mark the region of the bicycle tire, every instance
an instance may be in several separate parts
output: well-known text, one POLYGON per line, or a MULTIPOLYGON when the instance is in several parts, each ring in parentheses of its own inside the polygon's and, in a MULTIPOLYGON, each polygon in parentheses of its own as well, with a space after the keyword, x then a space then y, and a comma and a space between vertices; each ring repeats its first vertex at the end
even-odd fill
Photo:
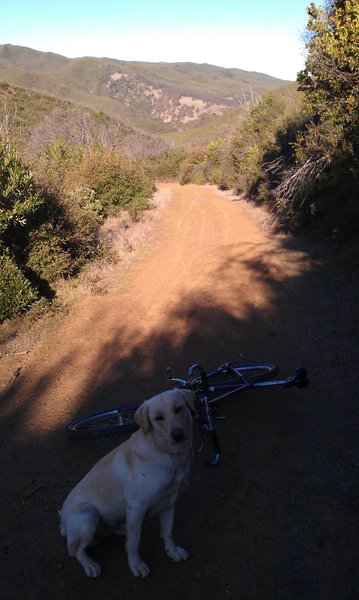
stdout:
MULTIPOLYGON (((245 363, 241 362, 229 363, 233 369, 237 369, 249 380, 254 383, 272 378, 274 376, 278 373, 278 367, 272 364, 251 362, 245 363)), ((209 386, 220 385, 224 383, 230 386, 232 383, 235 388, 237 386, 240 380, 238 377, 234 378, 230 372, 214 370, 213 372, 207 372, 207 378, 209 386)), ((193 389, 195 389, 201 385, 201 379, 198 373, 191 376, 186 383, 193 389)))
POLYGON ((84 416, 74 420, 68 425, 66 430, 68 437, 75 439, 85 439, 101 437, 121 433, 135 431, 138 427, 134 420, 134 415, 140 404, 128 404, 116 408, 84 416))
POLYGON ((239 369, 254 383, 272 378, 273 377, 278 374, 278 369, 277 365, 272 364, 260 363, 255 363, 255 362, 247 364, 241 363, 230 363, 234 369, 239 369))

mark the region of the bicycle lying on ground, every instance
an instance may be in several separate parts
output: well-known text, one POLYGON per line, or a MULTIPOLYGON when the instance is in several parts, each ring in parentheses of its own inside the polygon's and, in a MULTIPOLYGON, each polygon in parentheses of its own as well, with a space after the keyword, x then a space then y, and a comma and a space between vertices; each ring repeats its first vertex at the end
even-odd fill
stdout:
MULTIPOLYGON (((240 354, 240 360, 232 363, 227 362, 222 364, 212 371, 206 372, 199 364, 195 364, 190 367, 187 379, 173 378, 170 369, 167 369, 168 379, 174 387, 193 390, 196 396, 197 412, 202 440, 204 435, 210 435, 214 451, 214 455, 208 463, 212 466, 218 464, 220 457, 220 447, 214 423, 217 418, 222 418, 216 416, 216 406, 220 401, 229 396, 249 389, 273 386, 282 386, 286 387, 295 386, 302 388, 308 384, 307 372, 305 368, 297 368, 292 375, 283 379, 273 379, 278 373, 278 367, 272 364, 260 363, 246 358, 240 354)), ((67 432, 70 437, 79 439, 84 438, 92 438, 110 434, 135 430, 137 426, 134 420, 134 415, 141 403, 125 404, 125 405, 79 418, 71 422, 67 427, 67 432)))

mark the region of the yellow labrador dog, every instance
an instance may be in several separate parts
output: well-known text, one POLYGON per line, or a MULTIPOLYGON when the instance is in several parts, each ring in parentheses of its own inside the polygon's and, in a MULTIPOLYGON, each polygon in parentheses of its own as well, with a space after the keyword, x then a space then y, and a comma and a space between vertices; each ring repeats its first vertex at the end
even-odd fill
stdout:
POLYGON ((129 567, 134 575, 144 577, 149 574, 149 568, 142 560, 139 553, 139 547, 142 525, 146 515, 160 514, 161 535, 166 553, 175 561, 187 560, 189 553, 175 544, 172 535, 176 499, 180 491, 189 481, 192 452, 192 420, 191 411, 195 411, 194 394, 190 391, 174 389, 160 394, 143 403, 135 414, 135 419, 140 428, 130 438, 100 460, 69 494, 59 512, 61 520, 61 534, 67 537, 68 555, 76 557, 83 567, 87 576, 96 578, 101 572, 101 566, 87 555, 87 547, 95 543, 97 534, 125 533, 129 567))

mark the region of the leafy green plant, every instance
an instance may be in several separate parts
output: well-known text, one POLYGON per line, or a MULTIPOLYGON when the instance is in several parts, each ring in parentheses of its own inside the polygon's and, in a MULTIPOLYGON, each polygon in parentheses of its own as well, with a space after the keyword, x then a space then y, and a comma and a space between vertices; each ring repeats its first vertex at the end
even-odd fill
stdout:
POLYGON ((29 216, 35 213, 39 207, 44 202, 35 183, 32 171, 22 164, 17 152, 14 148, 9 148, 0 143, 0 236, 4 235, 6 231, 11 229, 13 231, 27 223, 29 216))
POLYGON ((198 149, 190 153, 187 158, 183 161, 179 175, 179 181, 182 186, 189 183, 205 183, 204 170, 205 150, 198 149))
POLYGON ((187 153, 184 149, 180 148, 178 149, 174 149, 163 152, 153 159, 153 170, 155 178, 160 181, 172 181, 178 178, 182 164, 187 157, 187 153))
POLYGON ((332 227, 353 232, 359 227, 355 225, 359 215, 359 205, 352 200, 357 196, 359 173, 358 151, 359 147, 359 6, 356 0, 333 0, 319 9, 312 3, 307 10, 308 14, 307 37, 307 56, 305 69, 298 74, 299 87, 304 92, 305 106, 308 118, 305 128, 300 131, 294 144, 296 163, 285 175, 282 181, 275 191, 275 195, 282 208, 293 211, 293 207, 299 207, 332 227))
POLYGON ((66 245, 64 238, 58 230, 50 223, 45 223, 36 230, 32 231, 29 237, 29 250, 26 265, 42 278, 52 284, 58 277, 68 275, 71 271, 73 267, 73 262, 70 251, 65 249, 66 245))
POLYGON ((273 184, 278 174, 279 157, 282 165, 293 153, 289 144, 296 138, 293 132, 293 124, 300 124, 301 115, 301 98, 294 89, 290 87, 279 92, 266 94, 253 105, 241 127, 233 133, 227 144, 227 151, 224 155, 221 163, 223 176, 227 185, 247 194, 258 197, 259 189, 261 199, 267 197, 264 193, 266 186, 273 184), (271 177, 276 171, 276 177, 271 177))
POLYGON ((36 157, 37 173, 42 186, 51 193, 57 195, 61 195, 64 189, 71 187, 71 183, 77 179, 78 175, 78 171, 84 159, 85 154, 84 149, 79 146, 71 147, 64 137, 60 137, 47 145, 44 152, 40 157, 36 157))
POLYGON ((83 164, 82 173, 82 179, 94 190, 94 194, 101 207, 101 213, 105 216, 115 213, 125 208, 136 218, 141 211, 149 208, 149 201, 155 189, 154 181, 149 169, 140 161, 131 160, 123 155, 107 151, 90 155, 83 164))
POLYGON ((359 95, 359 3, 355 0, 333 0, 327 4, 327 8, 317 7, 312 2, 308 8, 307 41, 307 56, 305 69, 298 74, 298 81, 301 88, 305 93, 307 107, 310 113, 318 116, 321 122, 329 121, 351 128, 358 119, 359 95))
POLYGON ((12 258, 8 254, 4 253, 0 257, 0 322, 11 318, 15 315, 24 311, 36 300, 37 296, 30 283, 20 270, 12 258))

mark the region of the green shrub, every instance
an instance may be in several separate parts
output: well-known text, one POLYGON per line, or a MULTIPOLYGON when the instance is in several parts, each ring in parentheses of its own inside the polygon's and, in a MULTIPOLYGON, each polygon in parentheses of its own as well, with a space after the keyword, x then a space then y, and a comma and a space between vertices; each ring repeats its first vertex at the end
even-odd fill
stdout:
POLYGON ((194 168, 192 173, 191 182, 196 185, 205 185, 206 183, 206 177, 204 172, 204 168, 201 166, 197 166, 199 167, 194 168))
POLYGON ((187 156, 187 152, 182 148, 172 150, 162 153, 153 160, 153 168, 154 176, 157 180, 162 181, 171 181, 176 180, 179 174, 182 164, 187 156))
POLYGON ((242 180, 244 174, 244 186, 248 185, 257 188, 266 174, 266 163, 277 159, 279 155, 289 156, 292 152, 291 143, 295 138, 297 124, 301 122, 302 108, 302 95, 297 92, 295 85, 290 84, 277 91, 266 94, 256 101, 240 128, 233 133, 229 141, 229 147, 226 162, 231 164, 227 170, 231 179, 232 186, 236 184, 236 177, 238 173, 242 180))
POLYGON ((78 203, 71 203, 66 206, 67 224, 61 227, 63 243, 63 248, 71 253, 72 263, 72 270, 67 274, 75 273, 84 265, 85 261, 95 258, 99 255, 98 234, 99 228, 104 219, 93 210, 82 208, 78 203))
POLYGON ((204 170, 205 154, 204 150, 199 149, 194 151, 183 161, 179 175, 179 184, 184 185, 190 183, 205 183, 204 170))
POLYGON ((10 230, 10 235, 16 235, 16 230, 26 224, 29 217, 37 211, 43 200, 35 183, 32 172, 27 167, 23 165, 15 149, 6 147, 0 143, 0 236, 4 236, 10 230))
POLYGON ((77 180, 78 175, 78 171, 84 159, 85 154, 83 148, 79 147, 71 147, 69 143, 63 138, 59 138, 47 146, 45 151, 38 162, 38 171, 42 185, 53 193, 61 193, 68 185, 77 180))
POLYGON ((134 216, 138 216, 139 212, 150 207, 150 199, 155 189, 155 185, 153 177, 142 161, 132 160, 115 152, 104 152, 89 155, 83 165, 82 180, 94 190, 95 196, 101 206, 102 215, 107 216, 123 209, 127 210, 134 216))
POLYGON ((64 241, 58 231, 49 223, 45 223, 39 229, 32 232, 29 239, 29 251, 26 266, 33 270, 38 276, 52 284, 58 277, 68 275, 72 268, 72 258, 70 252, 64 249, 64 241))
POLYGON ((210 183, 214 185, 221 186, 221 184, 223 177, 222 170, 220 166, 218 165, 214 165, 216 166, 212 166, 210 170, 206 169, 206 180, 210 183))
MULTIPOLYGON (((103 149, 98 143, 94 146, 73 146, 64 138, 60 138, 48 145, 43 153, 31 158, 33 172, 23 163, 15 149, 0 143, 0 224, 1 290, 0 314, 2 320, 26 309, 38 295, 52 298, 55 290, 50 287, 59 277, 68 277, 77 274, 87 261, 106 254, 106 249, 100 245, 98 233, 104 218, 125 208, 133 219, 138 219, 142 211, 148 208, 155 188, 154 176, 145 160, 135 160, 113 151, 103 149)), ((173 165, 181 158, 174 154, 173 165)))
POLYGON ((19 269, 14 261, 8 255, 4 254, 0 256, 0 322, 13 317, 15 315, 24 311, 35 301, 37 297, 29 282, 19 269))
POLYGON ((357 196, 359 172, 358 152, 359 148, 359 6, 357 0, 332 0, 317 8, 313 2, 307 9, 308 17, 306 43, 307 55, 305 67, 298 75, 297 80, 303 92, 307 121, 298 131, 293 146, 295 153, 293 164, 282 172, 279 184, 274 190, 276 204, 288 219, 298 219, 298 215, 306 216, 308 221, 315 221, 316 230, 340 230, 342 239, 358 233, 358 207, 357 196))
POLYGON ((239 165, 236 175, 236 190, 252 194, 256 191, 263 176, 262 164, 263 162, 264 147, 259 144, 253 144, 247 151, 239 165))
POLYGON ((205 162, 210 164, 216 165, 220 164, 223 150, 226 141, 224 138, 220 138, 215 141, 207 145, 205 152, 205 162))

